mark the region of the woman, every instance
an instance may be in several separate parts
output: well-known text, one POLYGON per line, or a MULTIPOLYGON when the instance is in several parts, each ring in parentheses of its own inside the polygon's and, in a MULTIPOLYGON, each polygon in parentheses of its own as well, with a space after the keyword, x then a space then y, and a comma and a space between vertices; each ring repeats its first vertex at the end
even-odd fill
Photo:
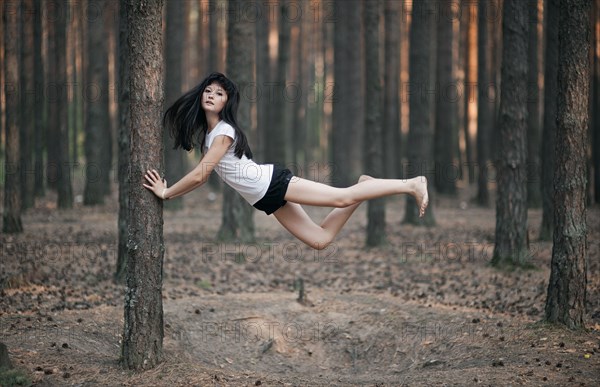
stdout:
POLYGON ((175 140, 175 147, 190 151, 196 144, 200 144, 203 156, 198 166, 169 188, 156 170, 148 170, 145 176, 148 184, 142 184, 163 200, 181 196, 205 184, 213 168, 221 178, 256 208, 274 216, 289 232, 312 248, 323 249, 329 245, 359 205, 366 200, 397 194, 409 194, 415 197, 422 217, 428 204, 427 180, 424 176, 406 180, 392 179, 377 179, 363 175, 355 185, 345 188, 338 188, 293 176, 290 170, 269 164, 258 164, 253 161, 246 137, 236 122, 236 115, 240 97, 239 92, 235 84, 221 73, 212 73, 204 81, 178 99, 165 113, 163 122, 175 140), (320 225, 314 223, 302 208, 303 205, 335 207, 320 225))

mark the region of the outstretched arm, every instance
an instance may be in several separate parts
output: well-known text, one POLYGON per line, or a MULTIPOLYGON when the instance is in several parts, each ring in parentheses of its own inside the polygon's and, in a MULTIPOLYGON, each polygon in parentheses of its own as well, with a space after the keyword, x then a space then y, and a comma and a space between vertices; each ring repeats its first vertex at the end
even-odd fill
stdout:
POLYGON ((145 177, 148 183, 142 185, 152 191, 155 195, 164 200, 181 196, 201 186, 207 181, 210 174, 214 168, 225 154, 233 142, 233 139, 227 136, 221 135, 215 138, 210 148, 195 168, 187 174, 171 187, 167 187, 167 182, 162 180, 159 174, 156 170, 151 170, 147 171, 145 177))

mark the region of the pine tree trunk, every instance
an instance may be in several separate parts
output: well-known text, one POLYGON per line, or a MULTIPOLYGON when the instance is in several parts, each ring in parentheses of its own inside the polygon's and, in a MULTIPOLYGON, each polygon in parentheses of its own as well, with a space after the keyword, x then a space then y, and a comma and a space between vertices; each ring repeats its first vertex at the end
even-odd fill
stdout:
POLYGON ((257 127, 259 142, 253 145, 253 153, 257 160, 265 160, 265 146, 269 133, 268 129, 270 125, 269 118, 269 105, 270 101, 266 92, 267 86, 270 82, 269 76, 271 72, 270 70, 269 49, 269 22, 270 18, 263 18, 256 23, 256 74, 257 96, 256 107, 257 105, 257 127))
POLYGON ((56 39, 57 21, 60 10, 57 2, 49 2, 43 1, 44 13, 42 19, 46 15, 45 23, 47 28, 46 69, 47 76, 44 85, 48 85, 47 90, 47 102, 48 106, 47 125, 45 140, 46 144, 46 178, 48 189, 56 190, 60 171, 58 158, 59 148, 58 141, 59 135, 57 110, 61 93, 57 78, 57 70, 55 57, 57 52, 56 39))
POLYGON ((478 63, 477 67, 478 81, 478 95, 477 99, 478 103, 477 122, 477 153, 478 175, 478 182, 477 203, 481 206, 488 206, 490 201, 488 183, 489 178, 488 173, 490 134, 493 128, 492 119, 492 112, 493 106, 490 100, 488 89, 490 82, 490 63, 489 61, 490 53, 488 33, 488 1, 480 1, 478 8, 478 29, 477 33, 478 41, 478 63))
POLYGON ((131 143, 130 148, 130 188, 129 192, 130 206, 129 217, 130 221, 127 266, 122 360, 124 367, 131 369, 147 369, 155 367, 163 359, 163 339, 162 276, 164 249, 162 201, 142 186, 145 173, 150 167, 162 172, 162 114, 164 101, 162 43, 162 0, 127 0, 127 11, 129 32, 130 84, 131 143))
MULTIPOLYGON (((435 186, 438 193, 449 195, 456 195, 456 181, 458 177, 457 169, 454 161, 455 147, 455 134, 457 130, 457 121, 456 96, 452 91, 456 81, 453 59, 453 47, 454 35, 453 28, 454 16, 450 15, 437 21, 437 69, 436 67, 438 95, 435 111, 435 142, 434 147, 435 169, 435 186)), ((439 2, 442 9, 452 10, 452 0, 446 0, 439 2)))
POLYGON ((556 164, 554 177, 555 185, 555 223, 551 269, 545 313, 546 320, 553 323, 562 324, 572 329, 584 327, 584 322, 587 279, 586 275, 587 267, 586 186, 586 152, 583 151, 588 145, 589 85, 590 14, 591 4, 586 0, 560 0, 558 35, 559 39, 556 149, 555 150, 556 164))
POLYGON ((5 108, 5 156, 3 229, 3 233, 19 233, 23 231, 21 216, 21 187, 20 174, 21 170, 20 155, 19 120, 19 75, 20 71, 19 64, 19 56, 20 8, 18 3, 14 3, 5 7, 3 14, 4 61, 4 82, 2 86, 4 88, 5 108))
MULTIPOLYGON (((434 182, 433 140, 433 127, 432 116, 434 97, 428 92, 434 88, 432 76, 433 61, 431 57, 432 51, 430 45, 434 37, 433 28, 433 15, 426 11, 432 6, 429 0, 413 3, 413 18, 411 23, 409 57, 409 81, 411 89, 409 93, 409 130, 407 142, 408 167, 407 174, 408 178, 422 175, 428 178, 430 184, 434 182)), ((435 220, 433 210, 432 190, 429 190, 430 203, 424 218, 419 218, 416 202, 412 196, 407 197, 404 222, 417 225, 431 226, 435 225, 435 220)))
POLYGON ((55 28, 56 50, 55 54, 56 68, 56 83, 59 94, 56 101, 57 137, 57 168, 58 172, 57 185, 58 198, 57 203, 58 208, 65 209, 72 208, 73 204, 72 180, 73 164, 70 159, 69 146, 68 109, 68 87, 66 61, 66 41, 67 23, 69 3, 65 0, 56 1, 56 4, 59 8, 59 13, 55 23, 55 28))
MULTIPOLYGON (((105 43, 104 26, 102 12, 96 17, 88 17, 87 43, 88 57, 87 65, 86 84, 91 85, 85 99, 87 103, 84 146, 86 161, 86 166, 84 194, 83 205, 96 205, 104 203, 105 183, 103 176, 104 164, 103 160, 106 149, 102 146, 106 132, 106 126, 108 122, 108 105, 102 102, 108 90, 108 84, 104 84, 103 72, 108 67, 108 57, 105 43)), ((93 10, 100 11, 104 9, 104 0, 88 0, 88 7, 93 10)))
POLYGON ((538 208, 541 206, 540 161, 540 145, 541 139, 539 114, 540 106, 538 80, 539 73, 538 52, 538 1, 528 1, 529 27, 528 42, 528 102, 527 145, 527 166, 528 170, 527 183, 527 199, 529 208, 538 208))
POLYGON ((545 7, 547 16, 545 61, 544 90, 544 103, 543 132, 541 148, 542 190, 542 200, 543 208, 542 219, 539 239, 548 241, 552 240, 554 227, 554 188, 555 148, 556 128, 558 64, 558 16, 559 0, 548 0, 545 7))
POLYGON ((35 118, 35 131, 33 140, 34 142, 35 164, 34 168, 35 172, 35 186, 34 190, 36 198, 45 196, 44 168, 44 141, 45 123, 49 121, 45 119, 47 109, 46 98, 43 97, 44 89, 44 71, 42 53, 42 41, 43 37, 42 18, 42 0, 34 0, 35 11, 34 28, 34 64, 35 92, 35 106, 34 110, 35 118))
POLYGON ((465 156, 467 164, 468 181, 470 185, 475 181, 473 169, 474 163, 472 141, 469 129, 469 104, 472 97, 468 85, 470 81, 470 59, 471 55, 470 44, 471 41, 470 34, 471 19, 469 10, 466 17, 461 18, 461 33, 463 36, 464 45, 462 50, 464 58, 462 64, 464 69, 463 96, 463 109, 462 126, 464 135, 465 149, 465 156))
POLYGON ((362 144, 358 140, 363 132, 364 115, 362 110, 363 104, 362 79, 360 48, 361 44, 361 2, 354 0, 334 0, 334 7, 335 16, 334 31, 334 84, 331 137, 332 185, 343 187, 354 184, 359 176, 362 165, 362 144))
MULTIPOLYGON (((105 42, 103 50, 105 58, 104 60, 106 64, 102 69, 102 93, 99 101, 102 105, 102 111, 109 112, 109 86, 108 42, 114 33, 114 19, 116 2, 112 1, 102 0, 100 7, 102 14, 98 19, 104 19, 102 28, 105 42)), ((111 182, 110 171, 112 170, 113 150, 113 131, 114 124, 108 112, 104 119, 102 142, 98 144, 102 148, 101 169, 101 178, 103 182, 103 194, 107 196, 111 194, 111 182)))
MULTIPOLYGON (((593 46, 595 51, 593 57, 593 72, 592 85, 593 89, 592 94, 592 130, 594 143, 592 148, 593 156, 594 182, 594 201, 598 204, 600 204, 600 108, 597 107, 600 106, 600 54, 597 49, 600 32, 598 28, 598 23, 594 28, 594 44, 593 46)), ((594 9, 595 20, 600 20, 600 5, 597 0, 595 3, 594 9)))
POLYGON ((118 42, 119 68, 119 116, 120 122, 118 134, 118 175, 119 189, 118 238, 118 246, 116 268, 114 278, 115 283, 124 283, 127 265, 127 246, 129 223, 129 188, 130 120, 130 89, 128 33, 128 21, 127 12, 128 8, 125 3, 119 3, 119 38, 118 42))
POLYGON ((492 264, 496 266, 518 266, 527 265, 526 259, 528 246, 527 223, 527 181, 526 144, 527 118, 527 51, 528 33, 527 2, 519 0, 506 0, 504 4, 503 29, 503 46, 501 95, 499 125, 500 136, 499 153, 500 157, 497 163, 498 179, 498 189, 496 207, 496 239, 492 264))
MULTIPOLYGON (((240 93, 253 83, 253 62, 254 54, 253 49, 254 27, 248 19, 231 17, 228 24, 227 63, 226 67, 228 75, 238 86, 240 93)), ((254 242, 254 208, 247 203, 241 196, 227 185, 224 189, 222 216, 222 223, 218 235, 219 240, 238 240, 242 242, 254 242)), ((251 127, 250 103, 242 97, 238 110, 238 123, 242 129, 248 132, 251 127)), ((242 4, 242 0, 230 0, 230 8, 239 10, 242 4)))
POLYGON ((27 209, 33 207, 34 201, 34 178, 35 176, 33 164, 33 143, 31 140, 34 136, 35 115, 34 111, 35 99, 35 93, 31 92, 35 90, 34 79, 34 21, 32 15, 34 15, 34 7, 33 0, 23 0, 21 4, 22 9, 21 11, 23 22, 20 23, 21 29, 21 51, 20 88, 21 92, 20 117, 21 122, 20 127, 21 160, 22 164, 21 183, 22 209, 27 209))
POLYGON ((385 38, 384 47, 385 57, 383 119, 383 129, 384 177, 389 178, 399 178, 399 172, 396 167, 396 160, 397 154, 401 152, 400 98, 399 100, 400 78, 400 27, 398 21, 400 17, 399 2, 394 0, 385 0, 384 7, 385 38))
MULTIPOLYGON (((381 96, 382 92, 379 63, 379 33, 380 5, 379 0, 367 0, 364 5, 365 49, 365 73, 366 97, 364 138, 365 158, 365 172, 372 176, 381 176, 383 169, 383 156, 381 148, 383 143, 381 112, 381 96)), ((367 216, 367 232, 366 245, 370 247, 386 244, 385 219, 385 198, 368 201, 367 216)))

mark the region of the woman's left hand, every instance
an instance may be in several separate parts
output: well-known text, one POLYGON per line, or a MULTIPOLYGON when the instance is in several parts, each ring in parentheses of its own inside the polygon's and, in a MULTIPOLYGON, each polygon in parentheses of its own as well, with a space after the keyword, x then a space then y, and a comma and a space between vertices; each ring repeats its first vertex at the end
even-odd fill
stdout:
POLYGON ((162 179, 157 171, 153 169, 154 170, 148 170, 145 175, 145 179, 150 183, 148 184, 143 184, 143 186, 150 190, 158 197, 165 200, 165 192, 167 188, 167 184, 166 180, 162 179))

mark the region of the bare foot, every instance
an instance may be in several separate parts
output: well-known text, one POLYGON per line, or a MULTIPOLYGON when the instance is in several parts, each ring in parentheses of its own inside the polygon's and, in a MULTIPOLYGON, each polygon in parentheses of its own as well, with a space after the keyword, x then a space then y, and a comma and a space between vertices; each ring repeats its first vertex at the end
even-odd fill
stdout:
POLYGON ((413 196, 414 196, 417 202, 417 206, 419 210, 419 217, 423 217, 429 202, 429 199, 427 185, 427 178, 424 176, 420 176, 412 179, 414 183, 414 192, 413 196))

